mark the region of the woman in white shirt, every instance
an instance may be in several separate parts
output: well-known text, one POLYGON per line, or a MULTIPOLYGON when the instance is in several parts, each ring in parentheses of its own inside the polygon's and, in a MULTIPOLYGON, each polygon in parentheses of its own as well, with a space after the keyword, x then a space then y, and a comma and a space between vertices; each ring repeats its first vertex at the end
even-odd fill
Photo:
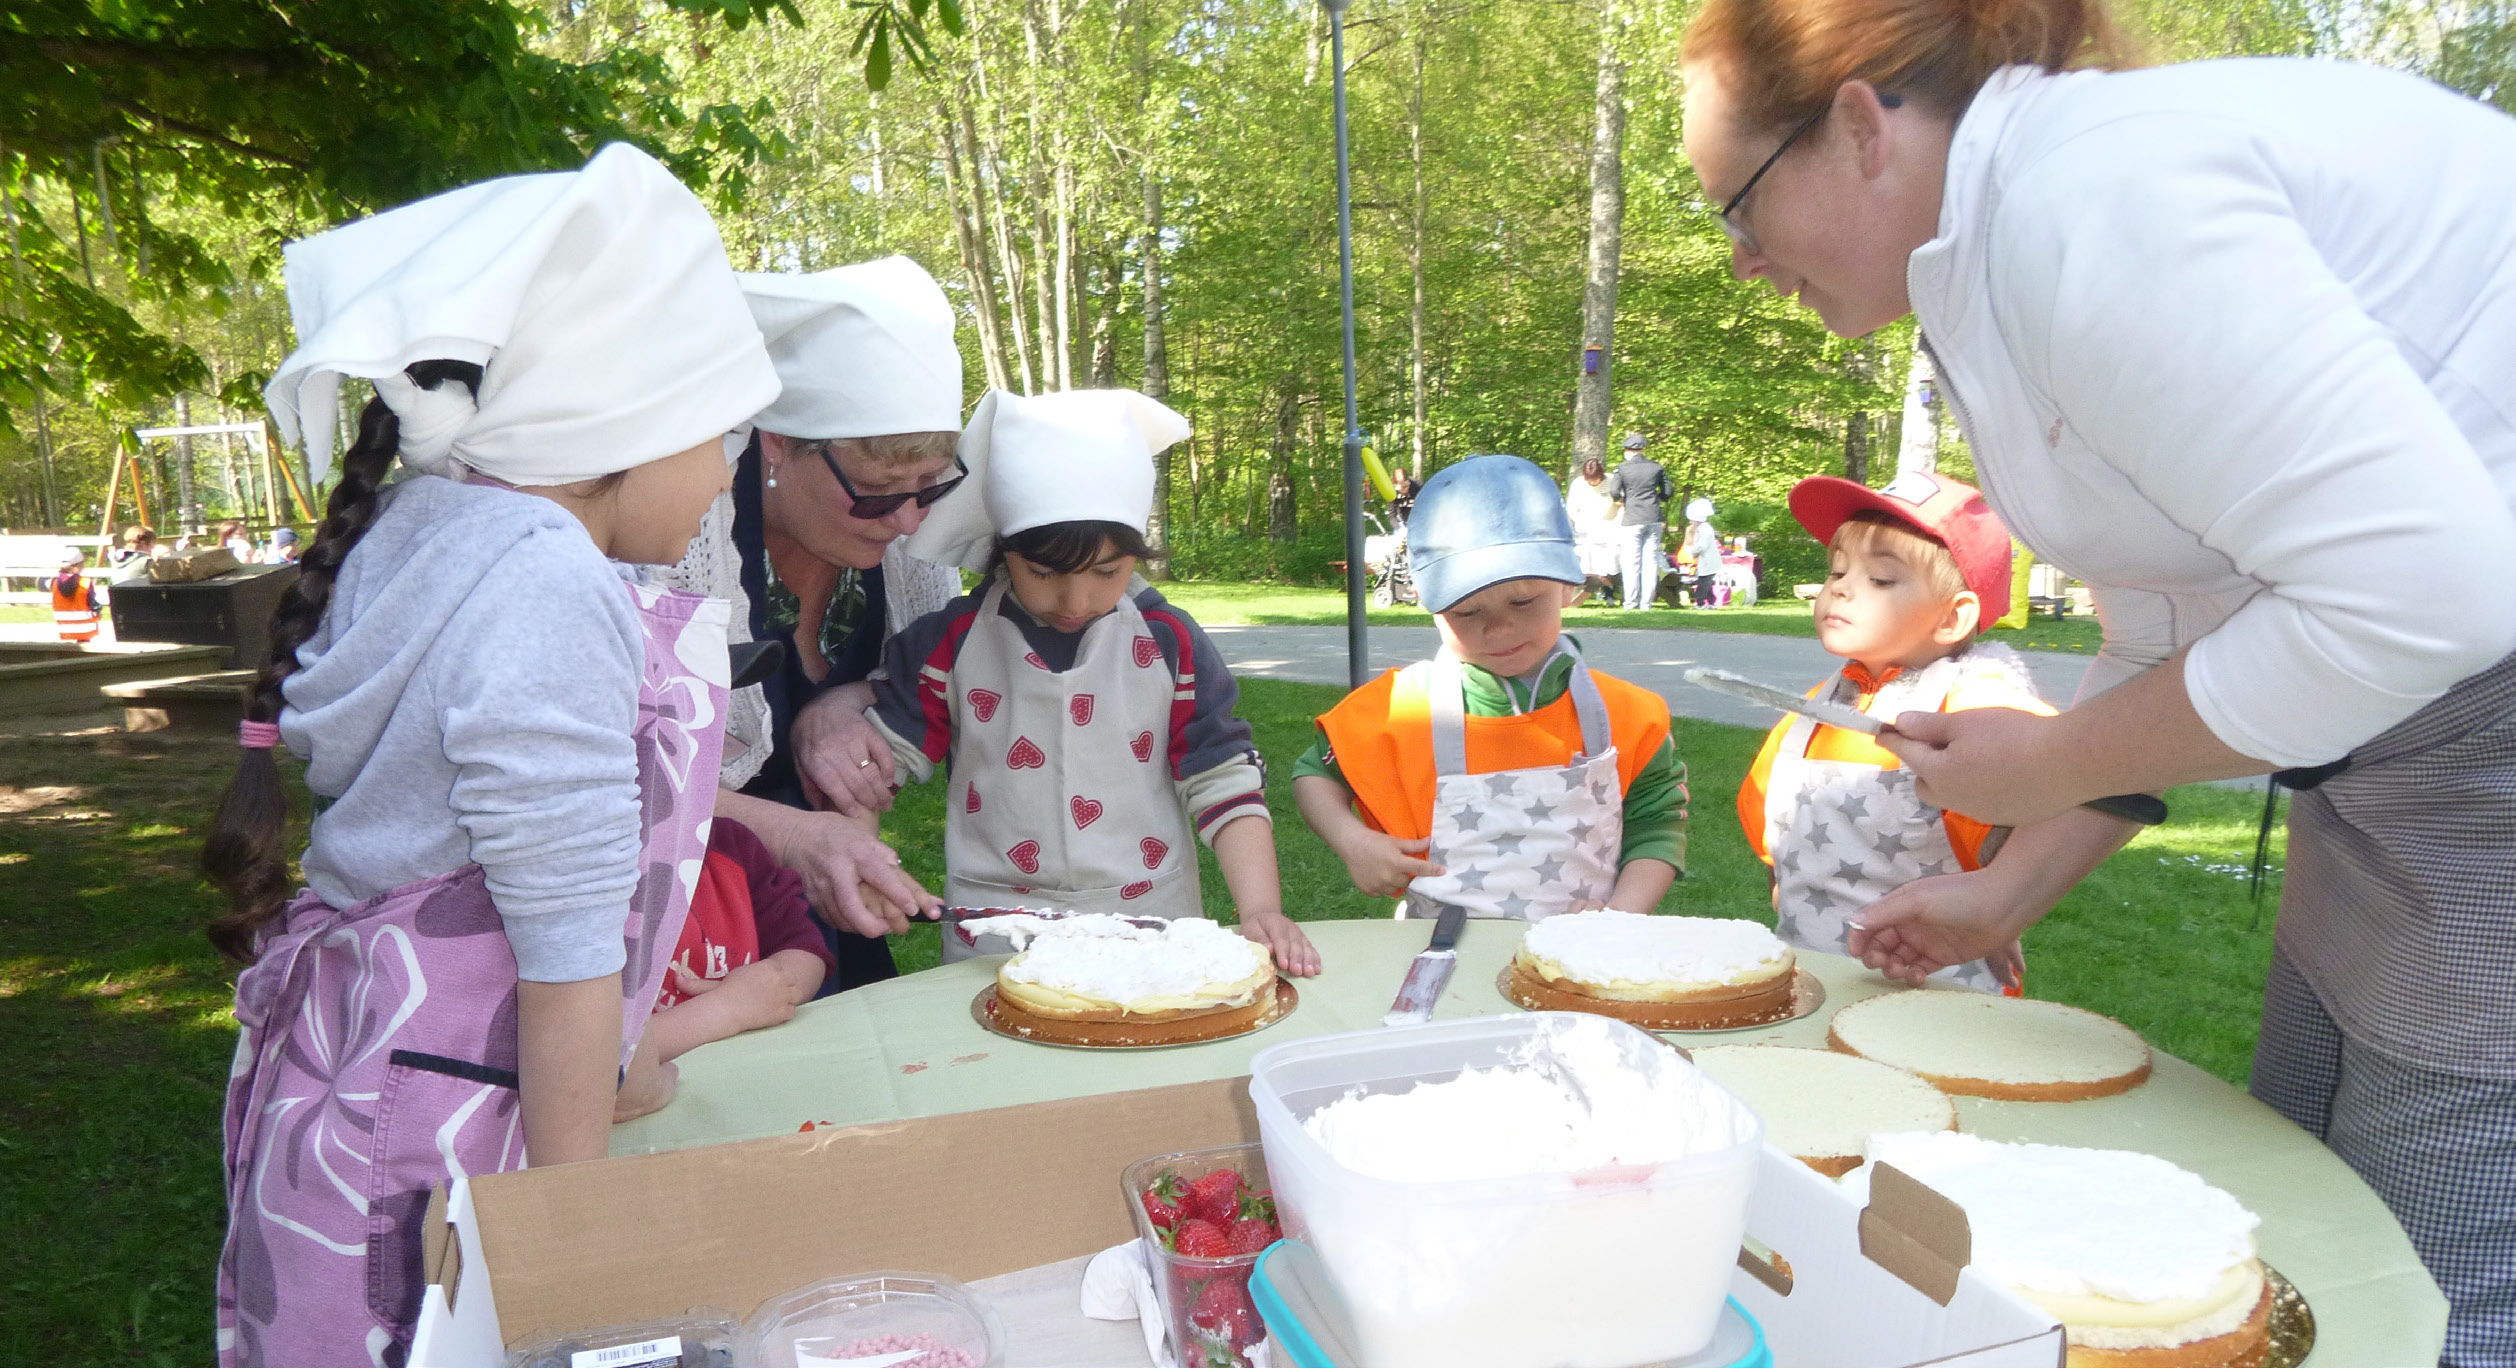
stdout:
POLYGON ((1595 457, 1585 460, 1576 476, 1568 483, 1565 501, 1567 515, 1574 529, 1579 567, 1583 573, 1585 591, 1603 588, 1615 580, 1619 573, 1615 532, 1616 502, 1606 489, 1607 477, 1603 461, 1595 457))
POLYGON ((2290 857, 2253 1090, 2347 1158, 2399 1216, 2452 1304, 2445 1363, 2516 1360, 2516 916, 2516 656, 2516 121, 2410 76, 2334 63, 2254 59, 2122 72, 2126 52, 2100 4, 2063 0, 1708 0, 1687 37, 1687 150, 1730 235, 1740 276, 1765 278, 1849 337, 1916 315, 1995 508, 2031 549, 2095 587, 2108 638, 2074 709, 2050 720, 1997 710, 1905 720, 1888 739, 1932 802, 2019 828, 1982 897, 1926 879, 1873 906, 1855 949, 1902 978, 2006 944, 2131 832, 2077 803, 2096 796, 2281 770, 2292 785, 2290 857), (2416 575, 2368 576, 2370 562, 2418 566, 2416 575))

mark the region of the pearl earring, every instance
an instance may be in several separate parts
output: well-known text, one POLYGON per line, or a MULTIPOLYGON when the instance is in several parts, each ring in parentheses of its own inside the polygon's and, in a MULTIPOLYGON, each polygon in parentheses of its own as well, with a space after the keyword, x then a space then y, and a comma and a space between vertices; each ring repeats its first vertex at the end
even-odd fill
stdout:
POLYGON ((773 467, 768 473, 765 483, 768 488, 775 488, 779 486, 773 467))

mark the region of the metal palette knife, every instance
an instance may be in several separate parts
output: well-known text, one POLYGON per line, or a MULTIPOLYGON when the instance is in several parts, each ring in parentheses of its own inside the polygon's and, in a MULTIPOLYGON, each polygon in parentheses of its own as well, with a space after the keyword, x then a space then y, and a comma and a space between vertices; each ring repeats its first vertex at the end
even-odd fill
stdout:
POLYGON ((1466 908, 1448 904, 1438 913, 1427 949, 1414 959, 1390 1011, 1384 1017, 1385 1026, 1420 1024, 1427 1021, 1458 965, 1455 947, 1466 916, 1466 908))

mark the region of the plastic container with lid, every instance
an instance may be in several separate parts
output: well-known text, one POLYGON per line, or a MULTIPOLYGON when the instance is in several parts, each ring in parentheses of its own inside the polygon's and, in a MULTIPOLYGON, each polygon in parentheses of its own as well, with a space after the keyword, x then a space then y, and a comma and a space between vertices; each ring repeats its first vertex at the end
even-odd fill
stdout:
POLYGON ((711 1308, 695 1308, 678 1317, 562 1333, 548 1332, 534 1337, 525 1347, 509 1353, 509 1368, 735 1368, 739 1323, 728 1313, 711 1308))
POLYGON ((991 1304, 968 1287, 943 1275, 881 1271, 813 1283, 764 1303, 744 1325, 740 1339, 742 1368, 832 1368, 860 1364, 894 1368, 1001 1368, 1006 1350, 1005 1328, 991 1304))
POLYGON ((1251 1090, 1285 1235, 1313 1248, 1350 1315, 1353 1352, 1371 1368, 1627 1368, 1687 1358, 1710 1347, 1740 1245, 1763 1131, 1756 1114, 1665 1043, 1625 1023, 1589 1014, 1534 1013, 1320 1037, 1269 1047, 1253 1059, 1251 1090), (1580 1081, 1567 1062, 1567 1048, 1610 1059, 1614 1070, 1676 1092, 1699 1138, 1682 1157, 1664 1162, 1453 1181, 1399 1181, 1348 1170, 1303 1128, 1310 1116, 1349 1094, 1402 1093, 1476 1069, 1527 1068, 1580 1081))

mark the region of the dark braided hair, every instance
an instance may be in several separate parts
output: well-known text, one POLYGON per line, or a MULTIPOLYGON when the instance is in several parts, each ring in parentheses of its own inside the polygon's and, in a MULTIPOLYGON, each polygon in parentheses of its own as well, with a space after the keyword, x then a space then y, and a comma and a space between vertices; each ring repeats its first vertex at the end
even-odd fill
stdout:
MULTIPOLYGON (((250 690, 243 715, 248 722, 277 723, 284 705, 282 684, 298 666, 297 652, 321 625, 339 569, 376 518, 379 490, 399 448, 399 423, 381 398, 370 400, 361 413, 357 440, 341 458, 342 479, 329 497, 325 518, 300 556, 298 578, 284 593, 271 619, 268 656, 250 690)), ((229 910, 211 921, 206 930, 213 945, 229 960, 248 965, 257 957, 263 936, 274 929, 289 897, 288 856, 284 843, 289 798, 271 749, 246 748, 216 813, 203 846, 202 869, 229 901, 229 910)), ((451 379, 478 393, 483 367, 469 362, 435 360, 413 363, 404 372, 422 387, 435 389, 451 379)))

